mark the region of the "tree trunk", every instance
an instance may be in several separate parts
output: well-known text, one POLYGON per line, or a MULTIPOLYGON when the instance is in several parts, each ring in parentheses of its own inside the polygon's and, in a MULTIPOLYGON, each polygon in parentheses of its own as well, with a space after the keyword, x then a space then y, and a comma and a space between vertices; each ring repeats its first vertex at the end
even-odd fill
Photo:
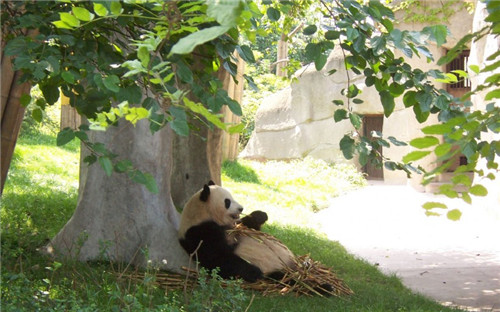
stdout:
MULTIPOLYGON (((1 144, 0 148, 1 158, 0 168, 1 173, 0 178, 0 194, 2 193, 5 182, 12 157, 23 118, 25 109, 20 103, 20 97, 24 94, 29 94, 31 87, 29 83, 18 84, 22 73, 18 71, 14 71, 10 57, 4 54, 5 40, 2 43, 1 70, 1 108, 0 112, 1 128, 1 144)), ((32 37, 39 33, 37 30, 28 30, 27 35, 32 37)), ((5 28, 1 30, 5 33, 5 28)))
POLYGON ((217 128, 210 130, 203 124, 199 121, 191 118, 190 123, 195 125, 198 131, 191 131, 189 136, 185 137, 177 136, 173 137, 172 153, 173 151, 173 165, 171 179, 172 187, 172 198, 176 207, 182 209, 184 205, 191 196, 210 180, 213 180, 216 184, 220 185, 220 178, 221 174, 220 169, 221 164, 218 155, 220 152, 220 146, 221 130, 217 128))
MULTIPOLYGON (((79 197, 77 207, 73 216, 51 242, 47 251, 56 255, 68 256, 83 261, 99 259, 106 259, 138 265, 144 265, 145 261, 150 260, 161 268, 175 272, 182 272, 180 267, 188 265, 188 256, 178 242, 177 233, 179 217, 176 207, 181 208, 190 197, 211 179, 220 185, 221 169, 221 148, 222 130, 218 129, 209 130, 203 123, 196 124, 200 131, 194 131, 187 137, 178 137, 168 126, 151 136, 147 121, 140 121, 135 128, 127 122, 121 121, 118 127, 111 127, 105 132, 91 132, 90 140, 104 143, 112 152, 130 160, 141 170, 153 174, 158 186, 159 194, 152 194, 143 186, 134 182, 124 174, 113 173, 111 177, 107 177, 103 169, 97 164, 91 166, 81 163, 79 197)), ((88 152, 83 146, 81 158, 85 157, 88 152)), ((223 79, 228 72, 219 72, 219 78, 223 79)))
MULTIPOLYGON (((159 194, 152 194, 144 186, 134 182, 125 174, 113 173, 109 178, 97 163, 90 166, 81 164, 79 200, 74 215, 52 241, 48 251, 58 255, 69 256, 83 261, 99 259, 106 259, 138 265, 143 265, 148 259, 163 269, 180 273, 180 267, 188 263, 188 256, 178 243, 177 234, 179 215, 172 203, 170 177, 173 163, 172 150, 173 133, 168 126, 151 135, 147 121, 140 121, 134 128, 129 122, 121 121, 118 127, 111 127, 105 132, 91 132, 90 140, 102 142, 114 153, 130 160, 142 171, 151 173, 157 181, 159 194)), ((82 148, 82 159, 89 152, 82 148)))
MULTIPOLYGON (((228 159, 225 152, 231 148, 233 152, 231 156, 236 158, 238 139, 238 134, 234 134, 230 135, 218 128, 209 129, 199 121, 193 119, 189 121, 200 131, 191 131, 190 135, 186 137, 175 136, 173 140, 173 170, 171 180, 173 186, 172 191, 172 196, 175 206, 181 209, 190 197, 206 183, 210 180, 214 181, 217 185, 222 185, 221 176, 221 165, 223 159, 228 159)), ((244 61, 236 53, 235 57, 238 59, 237 80, 242 83, 235 84, 232 77, 226 70, 222 69, 217 73, 217 77, 223 84, 223 89, 228 92, 229 97, 241 103, 243 88, 244 61)), ((224 117, 224 122, 231 123, 236 123, 240 122, 240 118, 232 113, 226 105, 222 110, 224 117)), ((197 99, 191 99, 197 101, 197 99)))

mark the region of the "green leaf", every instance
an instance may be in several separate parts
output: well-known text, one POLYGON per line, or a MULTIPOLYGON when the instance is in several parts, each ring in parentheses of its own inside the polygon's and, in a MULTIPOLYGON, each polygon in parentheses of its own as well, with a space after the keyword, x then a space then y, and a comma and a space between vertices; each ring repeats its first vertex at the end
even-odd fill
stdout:
POLYGON ((445 43, 446 43, 446 37, 448 33, 448 28, 444 25, 435 25, 433 26, 428 26, 423 29, 423 32, 429 34, 429 38, 434 41, 435 41, 438 47, 445 43))
POLYGON ((61 77, 67 82, 71 84, 73 84, 75 83, 75 79, 74 75, 70 72, 69 71, 65 71, 61 73, 61 77))
POLYGON ((425 122, 428 118, 430 114, 430 111, 428 110, 424 111, 423 112, 421 103, 417 103, 413 106, 413 110, 415 114, 415 116, 418 122, 421 123, 425 122))
POLYGON ((190 68, 183 62, 178 62, 180 63, 177 63, 176 73, 180 80, 186 83, 191 84, 193 81, 193 74, 190 68))
POLYGON ((305 55, 307 58, 307 59, 312 61, 314 60, 321 55, 321 48, 319 44, 315 43, 308 43, 305 48, 305 55))
POLYGON ((228 128, 228 133, 231 134, 242 133, 246 126, 244 123, 241 123, 234 125, 228 128))
POLYGON ((149 191, 154 194, 158 194, 159 191, 158 188, 155 178, 150 174, 149 173, 145 173, 144 175, 145 179, 145 183, 144 184, 149 191))
POLYGON ((466 186, 471 186, 472 182, 469 176, 465 174, 455 174, 452 178, 451 180, 455 185, 460 184, 462 184, 466 186))
POLYGON ((94 2, 93 5, 94 12, 99 16, 104 16, 108 15, 108 11, 106 7, 103 4, 97 3, 94 2))
POLYGON ((113 171, 113 165, 109 157, 103 156, 98 158, 99 163, 108 177, 110 177, 113 171))
POLYGON ((397 97, 401 95, 405 90, 405 86, 394 82, 389 85, 389 92, 395 97, 397 97))
POLYGON ((120 82, 120 80, 118 76, 114 75, 110 75, 110 76, 105 77, 102 81, 105 87, 109 90, 116 93, 120 91, 120 89, 118 85, 120 82))
POLYGON ((437 124, 435 125, 427 126, 422 129, 422 131, 424 134, 428 134, 441 135, 449 133, 452 131, 452 126, 448 124, 437 124))
POLYGON ((347 114, 348 112, 344 109, 336 109, 334 113, 334 121, 337 122, 341 121, 342 120, 347 119, 347 114))
POLYGON ((384 110, 384 115, 387 117, 389 117, 392 113, 394 111, 395 105, 394 97, 390 94, 390 92, 384 90, 379 93, 380 97, 384 110))
POLYGON ((253 52, 250 47, 246 45, 241 45, 243 46, 237 46, 237 48, 238 52, 243 60, 248 63, 255 63, 256 61, 253 52))
POLYGON ((478 74, 480 70, 479 66, 477 65, 476 65, 472 64, 474 65, 469 65, 469 69, 473 71, 476 74, 478 74))
POLYGON ((469 194, 470 193, 464 192, 462 192, 461 195, 462 200, 467 203, 470 204, 472 204, 472 199, 469 194))
POLYGON ((56 143, 57 146, 62 146, 68 143, 74 139, 75 138, 75 134, 73 130, 70 128, 68 127, 62 130, 57 134, 56 143))
POLYGON ((410 141, 410 145, 417 148, 421 149, 426 148, 439 144, 439 139, 435 138, 437 137, 429 136, 425 136, 427 137, 420 138, 416 138, 410 141))
POLYGON ((170 126, 178 135, 185 136, 189 135, 189 127, 187 121, 187 116, 185 110, 181 108, 175 106, 171 106, 169 109, 169 113, 175 118, 169 124, 170 126))
POLYGON ((51 23, 54 24, 57 28, 62 29, 73 29, 73 27, 62 21, 55 21, 51 23))
POLYGON ((406 163, 412 162, 423 158, 432 152, 428 151, 413 151, 404 156, 402 159, 403 162, 406 163))
POLYGON ((500 98, 500 89, 496 89, 496 90, 491 91, 486 94, 485 99, 486 100, 488 101, 493 99, 496 98, 500 98))
POLYGON ((325 34, 325 39, 330 40, 335 40, 339 38, 340 36, 340 32, 336 31, 328 30, 325 34))
POLYGON ((341 150, 343 154, 346 159, 352 159, 354 154, 354 150, 355 146, 354 145, 355 141, 349 136, 348 135, 344 135, 344 137, 340 140, 339 145, 341 150))
POLYGON ((203 29, 199 31, 193 33, 179 40, 172 48, 170 54, 187 54, 192 52, 196 46, 197 46, 212 40, 226 33, 230 28, 229 26, 215 26, 203 29))
POLYGON ((461 216, 462 216, 462 212, 461 211, 457 209, 452 209, 454 210, 450 210, 447 214, 447 217, 449 220, 456 221, 460 220, 461 216))
POLYGON ((269 7, 266 12, 266 14, 269 19, 269 20, 274 21, 274 22, 279 20, 281 15, 280 11, 272 7, 269 7))
POLYGON ((121 160, 116 163, 114 168, 116 172, 121 173, 123 173, 133 169, 133 165, 131 161, 129 160, 121 160))
POLYGON ((439 202, 427 202, 423 204, 422 207, 427 210, 438 208, 443 209, 447 209, 447 205, 444 204, 439 202))
POLYGON ((121 4, 119 1, 112 1, 110 5, 110 9, 112 14, 115 15, 119 15, 123 12, 121 4))
POLYGON ((20 99, 20 103, 23 107, 27 107, 31 102, 31 98, 30 94, 26 93, 25 93, 21 95, 20 99))
POLYGON ((470 193, 476 196, 486 196, 488 193, 487 189, 482 185, 478 184, 472 186, 469 190, 470 193))
POLYGON ((309 25, 303 29, 303 34, 307 36, 312 35, 317 31, 317 26, 315 25, 309 25))
POLYGON ((89 164, 87 165, 91 165, 97 161, 97 157, 93 154, 92 154, 88 156, 86 156, 83 160, 83 162, 89 164))
POLYGON ((73 15, 69 13, 63 12, 64 13, 59 13, 61 21, 72 27, 76 27, 80 26, 80 21, 73 15))
POLYGON ((226 128, 225 124, 221 121, 220 116, 212 113, 200 103, 196 103, 192 101, 185 97, 184 96, 183 101, 186 107, 195 113, 202 115, 204 117, 210 122, 219 128, 223 130, 227 129, 226 128))
POLYGON ((319 71, 324 67, 327 61, 327 56, 323 54, 319 54, 315 59, 314 61, 316 70, 319 71))
POLYGON ((243 5, 242 1, 238 0, 225 1, 215 0, 208 0, 207 3, 207 15, 213 18, 222 26, 226 26, 231 28, 237 25, 237 21, 241 14, 243 9, 243 5))
POLYGON ((43 113, 41 109, 39 108, 37 108, 33 110, 31 116, 32 114, 32 117, 35 121, 41 123, 43 119, 43 113))
POLYGON ((72 11, 75 17, 82 21, 88 22, 89 21, 93 20, 94 16, 95 15, 91 13, 86 9, 82 7, 74 7, 73 6, 72 11))
POLYGON ((49 105, 52 105, 56 103, 59 99, 60 94, 58 86, 55 84, 46 83, 48 84, 40 84, 39 86, 45 99, 49 105))
POLYGON ((344 104, 343 100, 332 100, 332 103, 338 106, 340 106, 344 105, 344 104))
POLYGON ((396 146, 406 146, 409 145, 405 142, 397 140, 395 137, 391 136, 389 136, 388 139, 389 141, 396 146))
POLYGON ((352 113, 349 113, 349 118, 351 122, 351 123, 355 128, 359 130, 360 129, 362 124, 362 120, 360 116, 356 114, 352 113))
POLYGON ((416 96, 417 93, 414 91, 409 91, 405 93, 403 97, 403 102, 406 108, 413 106, 417 103, 416 96))
POLYGON ((444 184, 439 187, 439 193, 444 195, 450 198, 456 198, 458 197, 458 193, 453 189, 454 187, 453 185, 449 184, 444 184))
POLYGON ((147 68, 150 61, 150 54, 148 48, 145 46, 140 46, 137 52, 137 56, 140 61, 141 61, 141 65, 145 68, 147 68))
POLYGON ((189 134, 189 126, 186 120, 182 120, 176 119, 171 122, 169 122, 170 127, 173 131, 179 135, 184 136, 188 136, 189 134))
POLYGON ((446 155, 451 149, 452 145, 449 143, 442 143, 435 148, 434 153, 439 157, 446 155))
POLYGON ((375 55, 378 56, 382 54, 386 51, 387 45, 387 44, 386 40, 384 36, 375 36, 370 39, 370 42, 373 48, 374 52, 375 55))

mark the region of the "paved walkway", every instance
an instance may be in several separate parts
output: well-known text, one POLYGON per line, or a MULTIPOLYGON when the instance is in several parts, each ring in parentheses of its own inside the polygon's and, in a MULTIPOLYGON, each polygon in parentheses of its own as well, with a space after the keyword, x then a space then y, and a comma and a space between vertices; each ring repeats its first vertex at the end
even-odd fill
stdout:
POLYGON ((493 203, 478 202, 472 207, 459 200, 451 200, 446 197, 417 192, 409 186, 375 184, 336 198, 330 207, 318 213, 318 221, 330 239, 339 241, 350 252, 380 267, 383 272, 396 273, 409 288, 428 296, 446 305, 458 306, 473 311, 500 311, 500 207, 493 203), (421 204, 428 201, 441 201, 447 203, 448 207, 459 208, 463 214, 460 221, 454 222, 444 217, 427 217, 421 204))

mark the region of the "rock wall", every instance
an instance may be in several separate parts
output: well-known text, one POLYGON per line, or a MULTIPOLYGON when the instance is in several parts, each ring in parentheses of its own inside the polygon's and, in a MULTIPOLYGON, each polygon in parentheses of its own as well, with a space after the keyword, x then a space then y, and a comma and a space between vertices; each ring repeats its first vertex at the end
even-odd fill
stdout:
MULTIPOLYGON (((337 123, 333 120, 333 114, 338 107, 332 103, 332 100, 341 99, 347 102, 341 91, 347 84, 347 76, 343 61, 343 56, 340 48, 336 48, 331 54, 324 69, 318 72, 313 65, 306 66, 295 73, 296 80, 288 87, 264 99, 256 114, 255 121, 255 130, 240 157, 263 159, 290 159, 310 156, 332 162, 346 162, 339 149, 338 143, 345 133, 354 130, 349 121, 344 121, 337 123), (332 68, 338 71, 332 75, 327 74, 332 68)), ((360 98, 364 100, 366 104, 354 106, 355 111, 382 113, 372 99, 379 96, 364 86, 362 77, 350 72, 351 81, 357 85, 363 92, 360 98)))

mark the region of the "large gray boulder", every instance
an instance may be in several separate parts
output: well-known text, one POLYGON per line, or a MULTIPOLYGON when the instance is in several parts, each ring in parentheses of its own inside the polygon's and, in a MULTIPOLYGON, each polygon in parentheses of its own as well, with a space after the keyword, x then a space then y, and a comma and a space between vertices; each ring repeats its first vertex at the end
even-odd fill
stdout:
POLYGON ((290 86, 264 99, 256 114, 255 121, 255 129, 247 145, 239 157, 258 159, 277 159, 282 160, 300 158, 310 156, 330 162, 345 162, 339 147, 339 142, 345 133, 354 130, 348 119, 337 123, 333 120, 334 111, 340 107, 332 103, 333 100, 342 100, 347 104, 347 98, 340 92, 348 86, 347 79, 357 86, 362 92, 359 98, 365 101, 362 105, 351 104, 352 110, 357 113, 382 114, 379 96, 374 88, 365 86, 363 77, 350 71, 348 76, 344 64, 341 48, 336 48, 331 53, 324 69, 317 72, 313 64, 307 65, 295 73, 296 78, 290 86), (327 73, 333 69, 337 70, 332 76, 327 73))

